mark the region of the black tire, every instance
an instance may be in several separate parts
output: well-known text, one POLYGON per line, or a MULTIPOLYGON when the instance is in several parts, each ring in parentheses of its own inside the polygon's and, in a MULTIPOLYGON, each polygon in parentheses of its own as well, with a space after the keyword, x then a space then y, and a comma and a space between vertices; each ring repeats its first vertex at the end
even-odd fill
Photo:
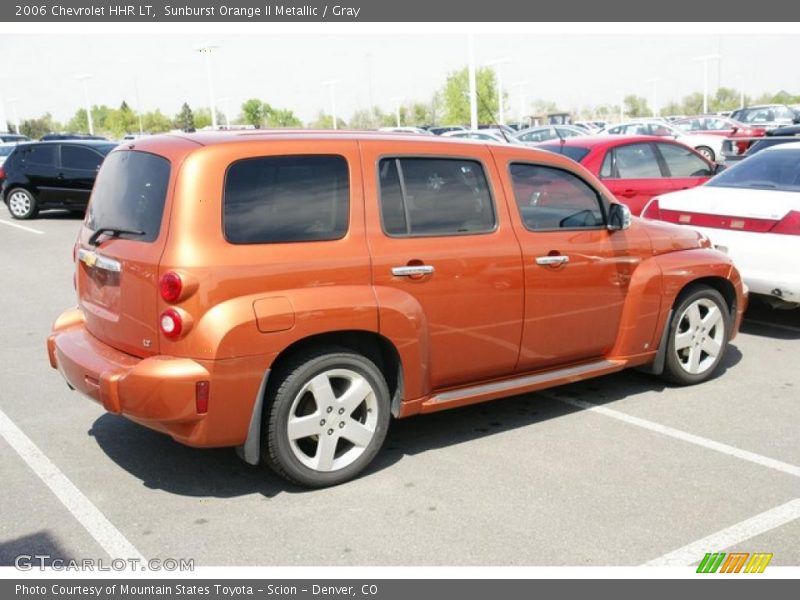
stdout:
MULTIPOLYGON (((390 396, 384 376, 372 361, 347 349, 327 347, 314 350, 296 356, 276 372, 269 387, 262 434, 262 458, 275 472, 291 482, 308 487, 318 488, 336 485, 356 477, 375 457, 384 443, 390 420, 390 396), (289 429, 290 417, 295 425, 305 417, 312 417, 307 424, 318 432, 290 440, 289 429), (364 384, 370 387, 364 398, 355 408, 344 409, 342 404, 348 391, 366 390, 364 384), (332 392, 332 396, 320 395, 323 400, 318 400, 316 392, 306 389, 315 377, 321 376, 332 392), (361 435, 372 435, 368 442, 359 445, 352 441, 344 431, 356 432, 350 426, 355 427, 361 435), (322 455, 333 456, 330 469, 314 467, 323 462, 322 455), (333 451, 323 452, 322 441, 328 441, 324 448, 333 451), (340 467, 335 467, 335 461, 343 463, 340 467)), ((353 399, 361 395, 353 393, 353 399)))
POLYGON ((714 151, 710 147, 704 146, 699 146, 694 149, 707 158, 712 161, 716 161, 716 156, 714 151))
POLYGON ((731 326, 731 317, 729 308, 725 300, 717 290, 705 285, 691 285, 678 296, 671 321, 668 325, 669 329, 664 371, 662 377, 672 383, 680 385, 690 385, 702 382, 710 378, 718 368, 726 352, 731 326), (692 306, 697 307, 701 321, 699 326, 694 326, 689 311, 692 306), (710 346, 715 346, 719 342, 719 349, 715 357, 705 350, 710 346), (712 305, 719 311, 719 319, 712 325, 712 305), (696 370, 692 368, 695 356, 698 362, 696 370), (690 345, 684 346, 688 341, 690 345))
POLYGON ((6 195, 5 199, 9 212, 14 219, 23 220, 27 220, 37 217, 39 210, 38 203, 34 195, 28 190, 24 188, 12 188, 6 195))

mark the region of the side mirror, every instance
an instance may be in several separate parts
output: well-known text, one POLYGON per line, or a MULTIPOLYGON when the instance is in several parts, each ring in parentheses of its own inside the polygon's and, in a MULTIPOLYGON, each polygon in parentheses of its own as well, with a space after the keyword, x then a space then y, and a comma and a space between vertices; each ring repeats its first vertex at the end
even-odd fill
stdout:
POLYGON ((627 205, 618 203, 611 203, 609 209, 607 230, 614 231, 628 229, 631 223, 631 213, 629 208, 627 205))

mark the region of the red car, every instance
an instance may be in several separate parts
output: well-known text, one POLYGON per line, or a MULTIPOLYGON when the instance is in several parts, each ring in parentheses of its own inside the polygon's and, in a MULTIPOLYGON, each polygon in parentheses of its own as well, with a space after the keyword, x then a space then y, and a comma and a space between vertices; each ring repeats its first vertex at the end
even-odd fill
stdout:
POLYGON ((716 115, 701 115, 680 119, 675 121, 671 124, 687 133, 707 134, 723 136, 727 138, 747 138, 734 144, 736 154, 743 154, 753 142, 749 138, 765 136, 766 128, 762 127, 754 127, 729 118, 716 115))
POLYGON ((599 178, 619 201, 629 206, 631 213, 638 216, 651 197, 669 192, 692 188, 705 182, 717 171, 718 166, 684 144, 661 137, 647 136, 582 136, 539 145, 536 147, 564 155, 578 162, 599 178))

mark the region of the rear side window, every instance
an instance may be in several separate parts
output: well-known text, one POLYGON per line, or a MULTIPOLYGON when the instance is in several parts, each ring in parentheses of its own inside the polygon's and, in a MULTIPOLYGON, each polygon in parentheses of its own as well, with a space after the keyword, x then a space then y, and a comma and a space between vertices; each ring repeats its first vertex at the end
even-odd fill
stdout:
POLYGON ((670 144, 656 144, 668 167, 671 177, 679 178, 698 177, 708 177, 712 175, 712 171, 707 163, 688 148, 670 144))
POLYGON ((62 167, 67 169, 90 170, 96 170, 102 162, 103 157, 95 151, 83 147, 70 145, 63 145, 61 151, 61 161, 62 167))
POLYGON ((158 236, 160 229, 170 174, 170 164, 167 159, 153 154, 136 151, 118 151, 112 153, 107 157, 96 181, 88 211, 87 227, 95 231, 101 228, 121 229, 142 232, 142 235, 120 234, 120 238, 149 242, 154 241, 158 236))
POLYGON ((611 178, 630 179, 661 178, 662 175, 658 161, 651 144, 629 144, 631 145, 620 146, 614 149, 614 163, 611 178))
POLYGON ((53 144, 43 144, 30 147, 22 157, 26 164, 32 165, 49 166, 55 166, 56 162, 56 157, 57 145, 53 144))
POLYGON ((350 197, 348 164, 344 157, 329 155, 261 157, 239 161, 229 167, 225 182, 223 217, 225 237, 229 242, 239 244, 319 241, 342 239, 348 230, 350 197))
POLYGON ((386 233, 393 236, 428 236, 493 232, 496 223, 492 199, 482 166, 478 161, 443 158, 385 158, 379 162, 379 172, 381 195, 381 211, 383 228, 386 233))
POLYGON ((522 220, 526 228, 530 231, 587 228, 595 228, 604 226, 603 204, 597 191, 577 176, 565 170, 537 165, 525 164, 512 164, 510 168, 516 203, 522 220))

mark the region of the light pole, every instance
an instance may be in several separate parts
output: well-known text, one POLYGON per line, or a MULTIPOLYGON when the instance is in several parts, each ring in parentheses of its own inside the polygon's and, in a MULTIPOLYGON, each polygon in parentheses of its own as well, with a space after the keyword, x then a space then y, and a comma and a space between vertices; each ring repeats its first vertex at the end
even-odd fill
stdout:
POLYGON ((720 59, 720 54, 708 54, 701 56, 695 57, 691 60, 696 61, 703 61, 704 75, 703 109, 704 114, 708 114, 708 64, 710 60, 720 59))
POLYGON ((487 66, 492 67, 496 67, 498 96, 498 124, 503 125, 505 124, 504 113, 504 107, 502 70, 502 66, 511 62, 510 58, 504 57, 487 63, 487 66))
POLYGON ((401 127, 401 98, 396 97, 391 100, 394 102, 395 107, 396 125, 398 128, 401 127))
POLYGON ((230 108, 229 97, 225 97, 221 99, 223 106, 225 121, 225 125, 226 129, 230 129, 230 108))
POLYGON ((474 37, 471 32, 468 36, 468 69, 469 89, 470 117, 471 129, 474 130, 478 128, 477 92, 476 85, 476 71, 474 55, 474 37))
POLYGON ((339 81, 333 80, 323 83, 330 88, 329 89, 331 108, 333 123, 333 129, 337 130, 338 128, 336 110, 336 106, 335 87, 338 82, 339 81))
POLYGON ((206 42, 194 48, 204 56, 207 73, 207 77, 209 100, 212 123, 212 127, 215 131, 218 125, 217 122, 216 107, 213 82, 211 56, 214 50, 219 49, 219 45, 210 42, 206 42))
POLYGON ((524 111, 525 99, 525 87, 529 83, 526 81, 519 81, 511 84, 512 88, 518 88, 518 123, 520 128, 524 127, 523 126, 524 111))
POLYGON ((657 117, 660 111, 657 108, 657 86, 661 79, 659 78, 652 78, 645 81, 652 84, 652 104, 651 111, 653 117, 657 117))
POLYGON ((94 135, 94 130, 92 117, 91 112, 91 107, 89 97, 87 80, 93 77, 89 74, 83 74, 76 77, 78 80, 82 82, 83 86, 85 105, 85 109, 87 114, 87 118, 89 133, 90 135, 94 135))
POLYGON ((372 76, 372 61, 373 57, 372 53, 367 53, 365 56, 366 60, 367 72, 368 96, 369 113, 372 114, 373 106, 373 99, 372 76))
POLYGON ((18 134, 20 133, 20 124, 18 116, 16 107, 17 103, 17 98, 9 98, 7 101, 10 106, 12 110, 12 116, 14 124, 15 133, 18 134))

